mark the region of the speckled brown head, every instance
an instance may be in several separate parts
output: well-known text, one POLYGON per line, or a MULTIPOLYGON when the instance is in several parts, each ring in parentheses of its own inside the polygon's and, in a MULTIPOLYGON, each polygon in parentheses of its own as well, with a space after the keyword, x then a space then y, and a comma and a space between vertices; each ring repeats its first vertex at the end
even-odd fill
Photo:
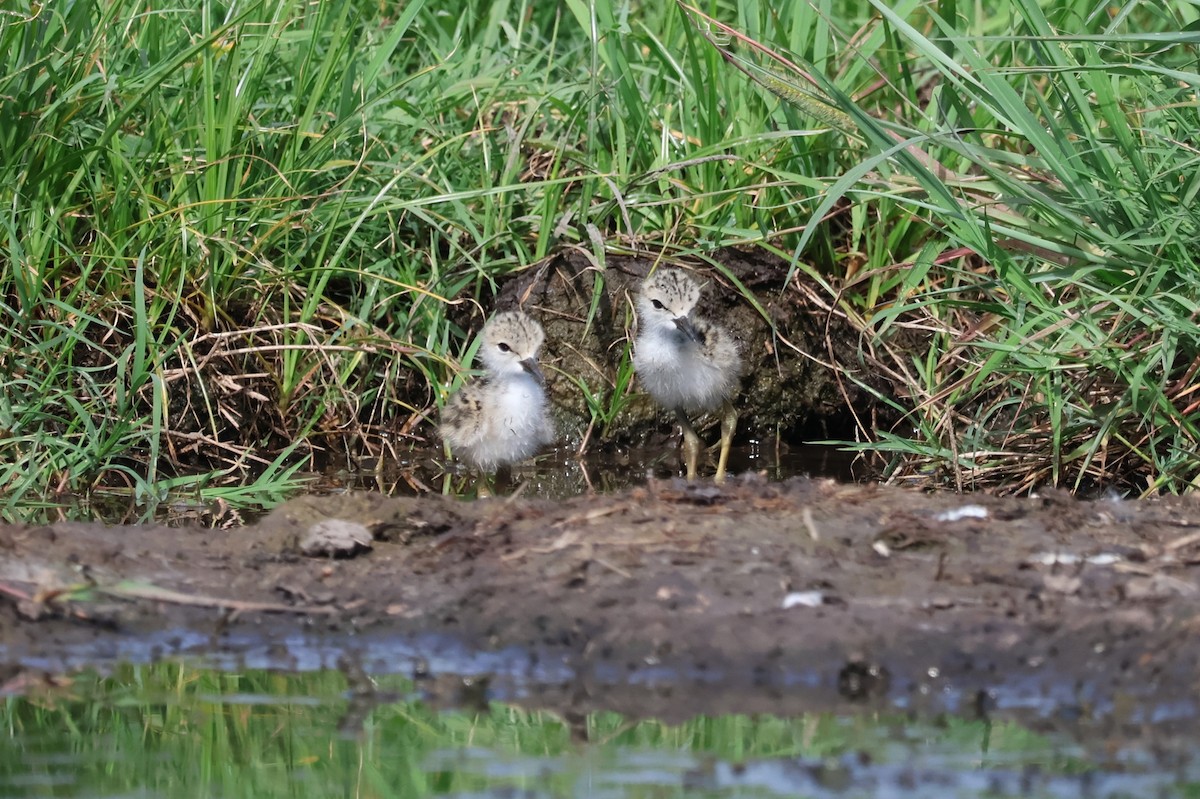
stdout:
POLYGON ((541 382, 543 377, 537 362, 537 357, 545 337, 541 324, 522 311, 506 311, 495 314, 485 325, 482 331, 479 355, 489 373, 499 376, 518 374, 523 371, 533 375, 541 382))

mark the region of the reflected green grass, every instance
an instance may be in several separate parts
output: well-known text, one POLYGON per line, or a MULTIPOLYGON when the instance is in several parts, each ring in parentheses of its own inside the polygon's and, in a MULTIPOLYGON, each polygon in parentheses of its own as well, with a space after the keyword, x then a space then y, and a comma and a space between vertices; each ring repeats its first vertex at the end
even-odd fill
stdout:
MULTIPOLYGON (((1034 765, 1044 775, 1068 775, 1093 769, 1079 749, 1056 744, 1017 725, 949 720, 939 724, 917 723, 896 716, 811 714, 793 718, 733 716, 694 719, 678 725, 628 719, 613 713, 595 713, 571 723, 554 713, 492 703, 481 710, 437 709, 421 697, 421 686, 397 677, 385 677, 365 692, 339 672, 288 674, 264 672, 218 673, 167 663, 146 667, 125 667, 106 677, 83 673, 69 686, 7 699, 0 711, 6 742, 0 745, 0 795, 112 796, 125 795, 224 797, 515 795, 637 797, 790 795, 789 771, 827 774, 823 765, 868 758, 873 768, 912 764, 939 774, 948 787, 990 768, 1010 770, 1034 765), (724 773, 744 776, 740 787, 721 781, 724 773)), ((945 795, 977 795, 966 785, 945 795)))

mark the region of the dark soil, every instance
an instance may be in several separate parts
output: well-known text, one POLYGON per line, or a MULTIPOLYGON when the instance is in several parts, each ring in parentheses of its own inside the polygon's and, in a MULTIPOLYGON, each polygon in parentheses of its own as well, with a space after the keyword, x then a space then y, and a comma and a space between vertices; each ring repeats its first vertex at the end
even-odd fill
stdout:
MULTIPOLYGON (((774 484, 746 478, 730 484, 659 482, 618 494, 566 500, 393 498, 367 493, 302 498, 282 506, 257 525, 228 530, 73 524, 0 528, 0 662, 8 676, 128 657, 153 637, 161 654, 217 652, 235 638, 286 653, 300 636, 351 657, 363 641, 410 636, 454 642, 469 651, 509 652, 532 683, 540 672, 570 675, 525 688, 526 700, 574 713, 601 708, 675 720, 699 712, 787 712, 854 707, 990 716, 1018 715, 1057 728, 1128 737, 1195 727, 1198 645, 1200 506, 1188 497, 1135 502, 1082 501, 1054 492, 1035 499, 958 496, 800 479, 774 484), (314 524, 332 518, 356 524, 318 526, 350 533, 347 558, 303 557, 314 524), (938 516, 974 505, 958 520, 938 516)), ((428 671, 419 658, 386 665, 394 670, 428 671)))

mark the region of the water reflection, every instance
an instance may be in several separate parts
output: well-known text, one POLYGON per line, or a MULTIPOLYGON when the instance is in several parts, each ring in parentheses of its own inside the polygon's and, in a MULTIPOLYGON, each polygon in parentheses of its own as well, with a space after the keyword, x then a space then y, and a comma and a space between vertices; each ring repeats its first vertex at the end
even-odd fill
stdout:
MULTIPOLYGON (((509 495, 519 491, 522 496, 549 499, 561 499, 585 493, 609 493, 644 484, 649 478, 665 479, 683 475, 677 449, 630 449, 576 456, 574 452, 564 449, 548 452, 497 477, 494 487, 496 494, 509 495)), ((477 495, 478 477, 457 463, 445 461, 441 453, 413 452, 383 464, 358 463, 354 469, 340 468, 329 470, 317 488, 327 490, 342 488, 370 489, 390 494, 447 493, 469 498, 477 495)), ((729 471, 732 475, 755 471, 770 480, 781 480, 800 475, 850 481, 872 477, 874 473, 855 454, 824 445, 787 445, 778 440, 752 441, 731 451, 729 471)))
POLYGON ((1173 796, 1197 789, 1195 766, 1159 767, 1152 759, 1091 761, 1079 746, 1011 724, 960 721, 920 722, 901 716, 805 714, 792 718, 765 716, 697 717, 676 725, 631 720, 607 711, 574 717, 492 702, 466 708, 445 707, 446 690, 436 691, 441 709, 434 709, 428 684, 392 676, 349 676, 338 671, 291 674, 265 671, 215 672, 173 662, 146 667, 120 666, 108 677, 86 672, 69 682, 10 699, 0 707, 0 720, 9 736, 0 748, 0 796, 306 796, 663 797, 820 797, 1173 796))

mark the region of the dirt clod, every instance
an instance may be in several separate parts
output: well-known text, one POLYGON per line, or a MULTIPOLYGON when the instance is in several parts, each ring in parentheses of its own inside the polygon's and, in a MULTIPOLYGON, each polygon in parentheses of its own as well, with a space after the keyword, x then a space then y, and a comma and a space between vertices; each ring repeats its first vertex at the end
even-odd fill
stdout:
POLYGON ((373 536, 364 524, 338 519, 328 519, 313 523, 299 545, 300 553, 310 557, 352 557, 370 550, 373 536))

